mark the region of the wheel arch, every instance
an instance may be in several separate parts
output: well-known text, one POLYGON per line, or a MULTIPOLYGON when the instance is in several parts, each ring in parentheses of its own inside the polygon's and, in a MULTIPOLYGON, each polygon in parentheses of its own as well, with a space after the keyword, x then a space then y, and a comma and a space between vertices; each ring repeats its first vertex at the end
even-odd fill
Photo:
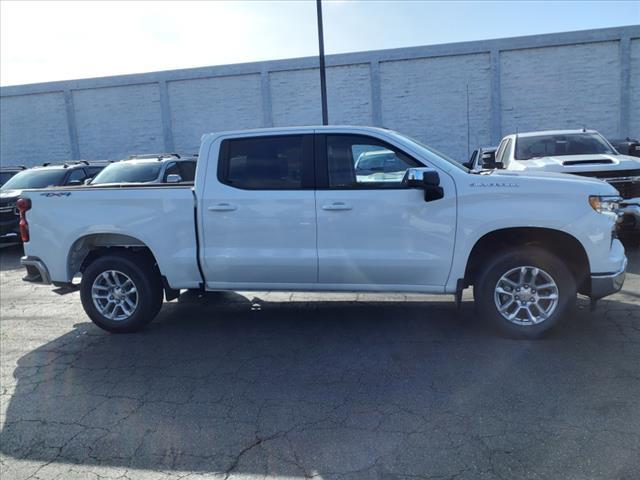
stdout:
POLYGON ((67 256, 67 266, 68 278, 72 278, 76 273, 82 273, 89 264, 100 257, 109 254, 113 254, 123 250, 139 254, 147 258, 151 264, 155 266, 162 280, 163 286, 167 300, 176 299, 180 292, 170 288, 153 251, 146 243, 133 236, 117 233, 91 233, 78 238, 72 245, 67 256))
POLYGON ((508 248, 522 246, 536 246, 541 247, 560 258, 564 261, 574 277, 579 293, 589 294, 590 290, 590 269, 588 256, 581 242, 570 234, 556 229, 536 227, 515 227, 490 231, 477 240, 470 252, 468 257, 463 281, 465 287, 474 284, 483 266, 493 253, 508 248))

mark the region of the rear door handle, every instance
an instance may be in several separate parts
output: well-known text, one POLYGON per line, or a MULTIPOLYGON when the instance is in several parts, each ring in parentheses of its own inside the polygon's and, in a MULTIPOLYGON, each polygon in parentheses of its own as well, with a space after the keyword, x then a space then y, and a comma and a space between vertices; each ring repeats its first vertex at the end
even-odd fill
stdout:
POLYGON ((339 211, 350 210, 353 208, 349 205, 342 202, 333 202, 335 203, 323 205, 322 208, 323 210, 334 211, 339 211))
POLYGON ((210 211, 233 211, 237 209, 237 206, 227 203, 219 203, 208 207, 209 212, 210 211))

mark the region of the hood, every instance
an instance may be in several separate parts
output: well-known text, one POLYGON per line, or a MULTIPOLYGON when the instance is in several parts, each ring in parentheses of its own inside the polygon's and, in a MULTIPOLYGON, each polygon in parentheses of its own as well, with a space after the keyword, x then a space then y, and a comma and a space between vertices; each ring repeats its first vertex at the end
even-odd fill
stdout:
POLYGON ((541 157, 529 160, 516 160, 513 164, 512 170, 539 171, 569 173, 576 173, 623 170, 629 170, 640 169, 640 159, 631 156, 623 155, 595 154, 587 155, 572 155, 541 157))
POLYGON ((495 183, 516 184, 528 185, 538 191, 543 192, 546 188, 550 188, 550 191, 558 189, 563 190, 587 191, 590 195, 620 195, 614 187, 602 180, 591 177, 585 177, 574 175, 570 175, 563 173, 539 171, 524 171, 520 172, 505 170, 493 170, 481 175, 487 179, 491 178, 495 183))
POLYGON ((498 177, 508 179, 521 178, 525 179, 558 181, 576 183, 599 184, 607 184, 599 179, 591 177, 583 177, 572 175, 568 175, 565 173, 542 171, 522 171, 496 170, 492 170, 489 174, 493 177, 498 177))

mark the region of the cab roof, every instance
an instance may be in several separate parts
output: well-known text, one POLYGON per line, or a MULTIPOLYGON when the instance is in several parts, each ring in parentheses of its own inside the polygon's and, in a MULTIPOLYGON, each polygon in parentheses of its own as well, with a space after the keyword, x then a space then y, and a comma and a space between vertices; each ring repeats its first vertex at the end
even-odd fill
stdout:
POLYGON ((265 135, 271 134, 278 135, 290 133, 310 133, 315 131, 320 133, 327 132, 340 133, 363 132, 383 132, 388 134, 392 130, 381 127, 377 127, 357 125, 309 125, 305 126, 298 126, 278 127, 260 128, 212 132, 202 135, 203 140, 208 137, 231 136, 242 136, 265 135))
POLYGON ((551 130, 539 131, 523 132, 519 132, 514 135, 520 138, 529 137, 541 136, 546 135, 565 135, 574 134, 589 133, 593 134, 594 133, 598 134, 597 130, 587 129, 568 129, 564 130, 551 130))

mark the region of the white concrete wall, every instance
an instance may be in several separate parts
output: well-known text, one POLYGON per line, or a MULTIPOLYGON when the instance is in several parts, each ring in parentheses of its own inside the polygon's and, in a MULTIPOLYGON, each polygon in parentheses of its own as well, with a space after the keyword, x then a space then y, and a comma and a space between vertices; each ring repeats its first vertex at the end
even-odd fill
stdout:
POLYGON ((263 117, 260 81, 260 75, 242 75, 236 76, 175 81, 168 83, 172 127, 176 151, 197 153, 202 134, 206 132, 235 129, 255 128, 263 125, 263 117))
POLYGON ((64 95, 60 92, 53 93, 37 94, 2 98, 0 102, 0 159, 3 164, 15 165, 19 164, 32 165, 48 161, 70 159, 72 155, 68 131, 64 95))
POLYGON ((632 135, 636 136, 640 136, 640 39, 631 41, 630 64, 630 111, 629 130, 632 135))
POLYGON ((382 120, 384 126, 410 135, 457 159, 468 158, 468 151, 480 145, 488 145, 491 141, 490 132, 491 95, 489 54, 459 55, 458 56, 384 62, 380 64, 382 120), (467 86, 468 90, 468 110, 467 105, 467 86))
POLYGON ((135 152, 159 152, 163 150, 163 139, 158 86, 154 84, 147 84, 73 91, 73 101, 78 132, 80 154, 84 159, 121 158, 135 152))
POLYGON ((615 136, 619 133, 620 105, 620 63, 618 42, 604 42, 589 44, 530 49, 502 52, 500 65, 502 109, 502 126, 505 132, 586 127, 596 129, 606 136, 615 136))
MULTIPOLYGON (((495 144, 505 134, 524 130, 590 127, 610 137, 640 136, 640 26, 626 27, 327 56, 327 86, 330 124, 375 124, 405 132, 462 161, 474 147, 495 144)), ((317 57, 201 68, 0 88, 1 164, 21 163, 31 165, 50 160, 120 158, 130 154, 170 151, 189 153, 197 151, 201 135, 213 131, 271 126, 321 124, 320 87, 317 57)))

